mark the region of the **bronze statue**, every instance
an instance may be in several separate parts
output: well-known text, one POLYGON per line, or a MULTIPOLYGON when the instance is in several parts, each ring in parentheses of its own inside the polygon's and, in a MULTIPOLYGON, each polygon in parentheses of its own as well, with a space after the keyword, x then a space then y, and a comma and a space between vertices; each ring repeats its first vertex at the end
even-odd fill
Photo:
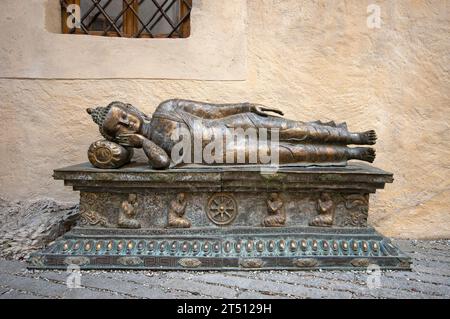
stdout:
POLYGON ((263 222, 264 226, 269 227, 277 227, 284 226, 286 219, 286 215, 283 208, 284 204, 280 197, 278 193, 271 193, 269 199, 267 200, 268 212, 269 216, 265 217, 263 222))
POLYGON ((311 226, 329 227, 332 226, 334 217, 335 205, 329 193, 322 193, 320 197, 317 202, 317 210, 319 215, 314 218, 310 223, 311 226))
POLYGON ((168 227, 179 228, 188 228, 192 225, 190 221, 184 217, 186 206, 185 193, 179 193, 174 200, 172 200, 169 206, 168 219, 168 227))
POLYGON ((141 225, 139 221, 135 219, 137 206, 137 198, 136 194, 129 194, 128 199, 123 201, 121 205, 121 210, 119 214, 118 225, 119 228, 127 228, 134 229, 141 228, 141 225))
MULTIPOLYGON (((269 114, 273 113, 283 116, 280 110, 250 103, 230 104, 215 104, 178 99, 171 99, 161 103, 151 117, 146 115, 130 104, 119 102, 113 102, 105 107, 90 108, 86 110, 98 125, 101 133, 108 141, 114 142, 128 148, 142 148, 147 156, 150 164, 155 169, 164 169, 181 165, 181 161, 174 161, 171 155, 175 145, 180 142, 181 137, 176 134, 177 130, 184 130, 190 132, 193 140, 201 135, 203 146, 215 140, 210 133, 232 129, 269 129, 278 130, 278 164, 309 165, 346 165, 347 160, 355 159, 369 162, 373 162, 375 155, 375 149, 368 147, 350 147, 346 145, 373 145, 376 141, 375 131, 371 130, 360 133, 349 132, 345 123, 337 124, 333 122, 323 123, 319 121, 313 122, 295 121, 269 114), (197 122, 201 122, 201 130, 195 129, 197 122)), ((92 160, 93 165, 107 167, 105 163, 98 165, 92 160)), ((238 147, 231 152, 240 152, 238 147)), ((229 163, 229 161, 221 161, 217 163, 229 163)), ((250 155, 246 153, 246 161, 250 155)), ((257 164, 261 164, 258 158, 257 164)))

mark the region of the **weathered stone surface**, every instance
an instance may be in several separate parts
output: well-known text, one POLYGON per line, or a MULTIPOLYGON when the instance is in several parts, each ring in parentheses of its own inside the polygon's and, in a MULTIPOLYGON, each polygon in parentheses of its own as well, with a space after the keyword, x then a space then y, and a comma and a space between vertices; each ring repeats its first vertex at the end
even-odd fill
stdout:
POLYGON ((74 224, 78 216, 78 206, 74 204, 62 203, 49 199, 41 200, 14 202, 10 202, 0 198, 0 256, 10 258, 23 258, 28 256, 32 252, 42 248, 60 236, 71 228, 74 224))
POLYGON ((267 172, 263 166, 191 166, 178 169, 154 170, 144 164, 134 163, 126 165, 119 169, 101 169, 92 167, 88 162, 54 170, 54 179, 64 180, 65 185, 72 186, 74 190, 80 190, 80 226, 117 227, 121 206, 130 193, 136 195, 136 218, 142 228, 165 228, 168 224, 168 210, 176 196, 182 192, 185 197, 185 216, 194 228, 219 225, 263 227, 263 221, 268 215, 267 202, 272 192, 276 192, 286 214, 284 226, 308 226, 319 213, 318 208, 319 197, 323 194, 327 194, 334 205, 330 226, 345 227, 367 227, 369 195, 394 180, 392 174, 375 167, 362 163, 352 164, 345 167, 291 167, 281 166, 275 171, 267 172), (222 223, 214 220, 209 213, 209 209, 225 198, 232 215, 231 220, 222 223))
POLYGON ((270 174, 261 166, 219 166, 194 166, 162 171, 152 169, 143 164, 131 163, 119 169, 98 169, 86 163, 54 170, 54 178, 64 180, 64 184, 81 191, 79 227, 29 259, 31 269, 62 269, 73 263, 84 269, 178 269, 182 268, 213 269, 319 269, 363 268, 373 263, 385 269, 409 269, 409 259, 378 233, 367 227, 369 195, 393 180, 392 174, 372 166, 361 164, 342 167, 280 167, 270 174), (271 227, 262 222, 267 218, 272 192, 276 192, 278 201, 283 204, 283 227, 271 227), (332 205, 328 227, 312 227, 311 222, 320 212, 323 194, 332 205), (177 208, 180 194, 183 202, 181 214, 188 220, 188 227, 174 228, 167 219, 177 208), (124 207, 128 209, 133 202, 133 224, 140 227, 123 228, 121 222, 124 207))

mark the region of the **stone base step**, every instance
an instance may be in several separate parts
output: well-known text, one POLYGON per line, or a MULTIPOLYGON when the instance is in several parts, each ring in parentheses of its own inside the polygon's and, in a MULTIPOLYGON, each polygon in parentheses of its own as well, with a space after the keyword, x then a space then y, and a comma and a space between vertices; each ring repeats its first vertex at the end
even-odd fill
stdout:
POLYGON ((28 261, 30 269, 65 269, 70 265, 76 265, 83 269, 145 269, 176 270, 185 269, 208 270, 255 270, 286 269, 290 270, 321 269, 366 269, 370 267, 379 267, 383 269, 399 269, 410 270, 410 258, 403 253, 387 239, 371 228, 351 229, 326 229, 315 227, 289 228, 246 228, 222 230, 216 228, 196 230, 173 230, 166 232, 149 229, 136 230, 77 228, 62 237, 43 251, 32 255, 28 261))

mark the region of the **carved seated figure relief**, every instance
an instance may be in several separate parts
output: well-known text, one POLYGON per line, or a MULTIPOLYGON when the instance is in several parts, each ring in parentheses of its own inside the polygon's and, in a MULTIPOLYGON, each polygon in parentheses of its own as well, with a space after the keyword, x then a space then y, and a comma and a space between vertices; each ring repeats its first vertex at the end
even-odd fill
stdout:
POLYGON ((271 193, 269 198, 267 201, 268 212, 268 216, 264 218, 263 225, 267 227, 277 227, 284 226, 286 221, 286 215, 283 206, 284 204, 280 197, 278 193, 271 193))
POLYGON ((188 228, 191 226, 191 222, 186 218, 184 216, 187 203, 186 202, 186 197, 185 193, 178 193, 176 198, 171 201, 169 206, 168 217, 168 227, 177 228, 188 228))
MULTIPOLYGON (((270 138, 277 137, 276 151, 278 155, 278 164, 311 165, 346 165, 347 161, 352 159, 373 162, 375 155, 375 149, 368 147, 351 147, 347 145, 371 145, 376 143, 376 135, 373 130, 357 133, 350 132, 345 123, 337 124, 333 122, 323 123, 319 121, 311 122, 296 121, 283 118, 280 110, 250 103, 226 104, 215 104, 178 99, 171 99, 161 103, 152 115, 146 115, 130 104, 115 101, 104 107, 90 108, 86 110, 98 125, 101 133, 107 141, 121 145, 115 148, 105 142, 95 146, 89 157, 92 164, 100 168, 120 167, 129 161, 131 157, 128 148, 142 148, 148 158, 150 165, 155 169, 164 169, 185 164, 187 159, 193 159, 194 147, 181 150, 182 156, 176 158, 172 155, 181 153, 177 146, 186 137, 179 132, 188 132, 192 143, 200 138, 202 145, 217 141, 216 133, 220 132, 225 135, 231 130, 241 129, 242 130, 255 129, 258 139, 264 138, 262 130, 270 131, 270 138), (111 153, 104 149, 95 152, 96 148, 112 148, 111 153)), ((237 144, 226 144, 226 152, 219 154, 214 163, 201 157, 200 164, 242 164, 237 158, 246 137, 237 136, 237 144)), ((256 144, 256 152, 267 152, 267 145, 256 144)), ((260 157, 256 157, 256 164, 266 164, 260 157)), ((248 152, 244 154, 246 164, 251 156, 248 152)))
POLYGON ((334 214, 335 210, 335 204, 332 199, 330 193, 322 193, 320 197, 317 202, 317 210, 319 215, 314 218, 310 223, 311 226, 329 227, 333 225, 334 214))
POLYGON ((119 214, 118 225, 119 228, 125 228, 136 229, 142 227, 139 221, 135 219, 137 206, 138 206, 136 194, 129 194, 128 199, 123 201, 121 205, 121 209, 119 214))

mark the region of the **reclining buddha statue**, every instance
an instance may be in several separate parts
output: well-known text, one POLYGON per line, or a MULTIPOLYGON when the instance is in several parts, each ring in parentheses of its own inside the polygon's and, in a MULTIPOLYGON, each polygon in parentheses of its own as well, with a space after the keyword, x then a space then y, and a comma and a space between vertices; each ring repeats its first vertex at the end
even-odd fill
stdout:
POLYGON ((410 269, 410 259, 367 223, 370 195, 393 181, 393 174, 369 165, 346 165, 349 160, 373 162, 376 151, 367 145, 375 144, 377 137, 373 130, 350 132, 345 123, 313 121, 307 122, 286 119, 280 110, 253 103, 216 104, 179 99, 170 99, 159 104, 150 116, 133 105, 119 102, 87 109, 103 137, 90 145, 87 155, 92 166, 86 163, 55 169, 52 176, 79 193, 79 223, 69 232, 29 258, 29 269, 66 269, 68 264, 75 264, 82 269, 110 269, 201 270, 295 270, 330 269, 367 270, 368 266, 375 264, 382 269, 410 269), (131 162, 136 148, 140 154, 131 162))
POLYGON ((260 165, 268 163, 259 156, 253 156, 251 149, 255 150, 258 155, 265 151, 277 153, 276 164, 280 165, 299 166, 325 165, 344 166, 352 159, 373 162, 375 155, 375 149, 368 147, 351 147, 347 145, 373 145, 376 141, 376 133, 372 130, 356 133, 350 132, 345 123, 337 124, 333 122, 324 123, 320 121, 310 122, 295 121, 283 118, 283 112, 277 109, 250 103, 226 104, 216 104, 180 99, 171 99, 161 103, 150 117, 130 104, 115 101, 104 107, 88 108, 87 111, 98 126, 101 133, 106 140, 93 143, 88 153, 92 164, 101 168, 116 168, 130 161, 132 154, 132 148, 142 148, 148 158, 152 169, 176 168, 190 162, 202 165, 238 165, 253 164, 260 165), (205 150, 212 144, 209 149, 216 161, 211 161, 205 154, 205 150), (257 141, 249 139, 253 131, 257 141), (105 156, 105 147, 112 156, 105 156), (263 140, 271 141, 266 143, 259 143, 263 140), (200 148, 195 145, 200 140, 200 148), (186 140, 193 145, 186 145, 186 140), (200 149, 200 156, 195 154, 200 149), (242 131, 246 134, 235 134, 242 131), (221 148, 219 141, 224 143, 221 148))

